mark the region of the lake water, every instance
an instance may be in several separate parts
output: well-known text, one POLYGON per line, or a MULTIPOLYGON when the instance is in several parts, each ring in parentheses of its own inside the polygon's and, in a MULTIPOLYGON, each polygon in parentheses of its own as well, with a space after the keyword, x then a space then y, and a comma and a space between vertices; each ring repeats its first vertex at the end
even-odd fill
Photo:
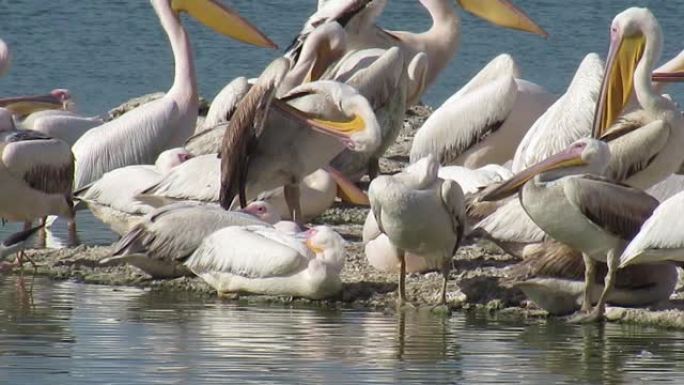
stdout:
POLYGON ((553 321, 528 324, 490 320, 480 316, 458 313, 447 319, 426 313, 389 314, 352 310, 328 310, 281 307, 249 307, 186 295, 182 296, 129 288, 118 288, 53 281, 43 278, 9 276, 0 278, 0 384, 82 384, 297 383, 470 383, 568 384, 585 383, 679 383, 684 365, 684 333, 613 324, 602 327, 570 325, 553 321))

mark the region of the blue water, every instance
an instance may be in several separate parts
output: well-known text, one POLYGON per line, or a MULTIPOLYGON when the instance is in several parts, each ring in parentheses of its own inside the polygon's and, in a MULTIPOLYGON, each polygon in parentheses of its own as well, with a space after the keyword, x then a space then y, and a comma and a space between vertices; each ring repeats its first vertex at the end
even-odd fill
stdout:
MULTIPOLYGON (((9 43, 14 58, 13 67, 7 76, 0 80, 0 95, 36 92, 60 87, 71 89, 80 111, 87 114, 99 114, 132 97, 169 88, 172 82, 172 59, 169 44, 148 1, 140 0, 94 0, 86 1, 64 0, 0 0, 0 37, 9 43)), ((519 62, 524 77, 556 93, 563 92, 581 59, 589 52, 597 52, 604 56, 608 46, 608 31, 612 17, 627 7, 637 5, 650 7, 662 25, 665 36, 663 62, 684 48, 681 42, 682 1, 580 0, 576 1, 516 0, 518 4, 551 35, 548 39, 495 27, 459 10, 462 17, 461 42, 457 55, 425 97, 427 104, 438 105, 468 80, 485 64, 499 53, 508 52, 519 62)), ((282 48, 277 51, 246 46, 217 35, 192 19, 184 17, 194 47, 201 94, 210 99, 229 81, 236 76, 257 76, 263 67, 286 47, 315 6, 316 0, 275 1, 225 0, 259 27, 282 48)), ((392 0, 379 21, 387 29, 422 31, 430 26, 430 20, 417 0, 392 0)), ((683 87, 669 89, 682 101, 683 87)))

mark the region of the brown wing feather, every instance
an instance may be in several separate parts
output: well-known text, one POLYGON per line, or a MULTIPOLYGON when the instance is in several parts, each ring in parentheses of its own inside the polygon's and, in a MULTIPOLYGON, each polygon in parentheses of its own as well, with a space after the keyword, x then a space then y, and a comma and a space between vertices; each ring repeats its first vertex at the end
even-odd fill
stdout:
POLYGON ((651 215, 659 203, 655 198, 640 190, 621 184, 616 183, 604 178, 592 175, 583 175, 585 176, 570 179, 569 183, 565 184, 565 192, 571 202, 577 206, 593 223, 607 231, 626 240, 632 239, 639 231, 641 226, 651 215))

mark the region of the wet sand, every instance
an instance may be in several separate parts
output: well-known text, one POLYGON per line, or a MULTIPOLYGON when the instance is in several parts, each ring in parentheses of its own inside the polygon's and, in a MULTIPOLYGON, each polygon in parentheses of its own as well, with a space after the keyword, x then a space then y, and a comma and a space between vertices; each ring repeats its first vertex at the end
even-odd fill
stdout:
MULTIPOLYGON (((378 272, 366 262, 361 241, 361 232, 368 209, 337 204, 311 223, 330 225, 348 241, 346 264, 342 272, 343 290, 337 297, 319 301, 288 297, 245 295, 225 300, 249 304, 276 303, 304 304, 329 308, 353 308, 395 311, 397 275, 378 272)), ((501 287, 498 283, 500 277, 504 277, 506 268, 518 261, 488 242, 482 241, 475 244, 462 245, 452 263, 452 271, 448 286, 448 306, 453 310, 488 312, 497 317, 524 318, 545 318, 549 314, 529 303, 519 289, 501 287)), ((128 266, 100 267, 97 262, 111 253, 111 247, 82 245, 77 247, 54 250, 46 249, 28 250, 27 254, 39 265, 36 274, 48 276, 55 279, 70 279, 86 283, 113 285, 125 285, 177 292, 192 292, 210 297, 217 295, 213 289, 198 278, 181 278, 170 280, 150 280, 136 268, 128 266)), ((652 309, 630 309, 609 307, 606 318, 611 322, 626 322, 663 327, 684 329, 684 300, 681 270, 680 281, 670 300, 652 309)), ((408 161, 408 154, 412 137, 431 111, 428 107, 417 106, 408 112, 401 135, 380 163, 382 173, 393 173, 403 168, 408 161)), ((424 274, 409 274, 407 278, 407 295, 413 303, 427 306, 437 301, 441 287, 441 273, 431 272, 424 274)), ((28 274, 32 269, 28 264, 23 268, 28 274)))

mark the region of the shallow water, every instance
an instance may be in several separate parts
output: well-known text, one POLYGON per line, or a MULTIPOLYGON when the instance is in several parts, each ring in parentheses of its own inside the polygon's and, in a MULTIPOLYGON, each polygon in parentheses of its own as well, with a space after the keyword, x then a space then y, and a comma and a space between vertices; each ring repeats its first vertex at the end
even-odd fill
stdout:
POLYGON ((525 384, 622 383, 641 382, 678 383, 684 364, 684 333, 613 324, 602 326, 575 326, 553 321, 527 324, 492 320, 470 314, 459 313, 450 318, 437 317, 427 313, 388 314, 353 310, 328 310, 280 307, 249 307, 188 295, 173 295, 144 290, 79 284, 67 281, 57 282, 39 278, 8 276, 0 279, 0 383, 60 384, 237 383, 392 383, 516 383, 525 384))

